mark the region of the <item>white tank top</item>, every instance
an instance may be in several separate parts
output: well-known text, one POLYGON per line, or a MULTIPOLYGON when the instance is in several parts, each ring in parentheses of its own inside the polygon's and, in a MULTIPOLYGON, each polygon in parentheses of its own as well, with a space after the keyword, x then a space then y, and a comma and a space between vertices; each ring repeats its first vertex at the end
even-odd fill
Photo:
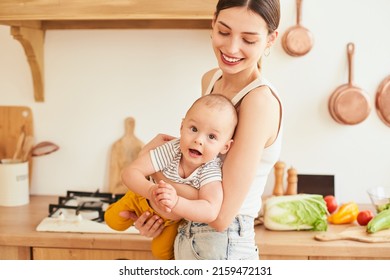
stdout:
MULTIPOLYGON (((260 77, 249 84, 234 96, 232 102, 235 106, 244 98, 247 93, 256 88, 262 86, 267 86, 279 102, 281 110, 281 114, 279 132, 274 142, 268 147, 264 149, 254 180, 244 201, 239 211, 239 214, 244 215, 248 215, 255 218, 259 215, 259 212, 262 205, 262 201, 261 197, 263 193, 269 174, 272 170, 274 165, 279 159, 281 151, 283 124, 283 108, 278 94, 274 87, 267 81, 263 78, 260 77)), ((222 75, 222 71, 219 69, 212 78, 205 94, 210 94, 212 91, 215 83, 222 75)))

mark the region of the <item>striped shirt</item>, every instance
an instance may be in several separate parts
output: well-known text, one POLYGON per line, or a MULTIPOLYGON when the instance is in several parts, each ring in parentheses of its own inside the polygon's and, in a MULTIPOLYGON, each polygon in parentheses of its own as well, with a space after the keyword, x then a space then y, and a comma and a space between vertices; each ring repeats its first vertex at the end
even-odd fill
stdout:
POLYGON ((186 178, 182 178, 179 174, 179 165, 182 154, 180 150, 180 139, 174 139, 150 151, 150 154, 153 166, 156 172, 161 171, 164 175, 166 177, 174 182, 184 184, 190 185, 197 189, 208 183, 215 181, 222 181, 222 172, 221 168, 222 164, 221 160, 217 157, 213 160, 201 165, 190 175, 186 178))

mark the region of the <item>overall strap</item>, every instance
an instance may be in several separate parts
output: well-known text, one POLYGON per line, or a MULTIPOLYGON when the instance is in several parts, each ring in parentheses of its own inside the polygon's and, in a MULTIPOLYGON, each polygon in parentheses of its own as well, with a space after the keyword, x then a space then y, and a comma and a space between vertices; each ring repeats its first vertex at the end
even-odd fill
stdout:
POLYGON ((213 89, 214 86, 216 82, 222 75, 222 70, 220 69, 218 69, 214 74, 205 93, 205 95, 210 94, 213 89))
MULTIPOLYGON (((260 77, 253 81, 244 88, 239 92, 236 94, 232 100, 232 104, 233 103, 235 107, 242 99, 247 94, 251 91, 256 88, 264 85, 268 85, 270 88, 272 92, 274 92, 273 88, 260 77)), ((222 74, 222 70, 218 69, 214 74, 205 93, 205 94, 209 94, 211 93, 216 82, 217 80, 221 78, 222 74)))
POLYGON ((239 92, 236 94, 232 100, 232 103, 236 106, 242 99, 247 94, 254 89, 263 85, 264 85, 262 78, 258 78, 249 84, 239 92))

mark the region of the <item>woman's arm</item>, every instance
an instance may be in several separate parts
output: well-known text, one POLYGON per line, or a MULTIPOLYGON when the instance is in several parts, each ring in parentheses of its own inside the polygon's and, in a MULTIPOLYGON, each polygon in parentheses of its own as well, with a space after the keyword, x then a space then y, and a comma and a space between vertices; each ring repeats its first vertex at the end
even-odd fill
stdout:
POLYGON ((247 96, 243 99, 239 109, 239 120, 234 139, 234 143, 228 153, 224 161, 223 168, 223 201, 219 215, 210 225, 219 231, 225 230, 239 211, 253 181, 263 152, 264 148, 272 143, 277 136, 279 125, 280 108, 278 100, 274 97, 268 87, 260 87, 247 94, 247 96))
POLYGON ((164 134, 159 134, 156 136, 149 142, 145 145, 143 147, 141 151, 139 152, 139 156, 141 156, 146 153, 147 154, 152 150, 158 147, 159 146, 163 145, 163 144, 176 138, 176 137, 170 135, 164 134))

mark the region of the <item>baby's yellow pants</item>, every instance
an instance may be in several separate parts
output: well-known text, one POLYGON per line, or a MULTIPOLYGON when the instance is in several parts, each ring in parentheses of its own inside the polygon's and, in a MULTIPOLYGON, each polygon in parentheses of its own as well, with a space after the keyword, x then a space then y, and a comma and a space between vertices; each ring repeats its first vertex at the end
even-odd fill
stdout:
MULTIPOLYGON (((136 194, 129 190, 123 197, 116 202, 110 205, 107 209, 104 216, 106 224, 113 229, 120 231, 124 231, 134 224, 133 220, 124 218, 119 215, 120 212, 125 211, 132 211, 138 216, 147 211, 152 214, 158 214, 149 204, 146 198, 136 194)), ((174 259, 174 252, 173 250, 174 242, 177 232, 179 221, 164 219, 165 228, 161 234, 153 239, 151 249, 154 256, 158 259, 165 260, 174 259)))

